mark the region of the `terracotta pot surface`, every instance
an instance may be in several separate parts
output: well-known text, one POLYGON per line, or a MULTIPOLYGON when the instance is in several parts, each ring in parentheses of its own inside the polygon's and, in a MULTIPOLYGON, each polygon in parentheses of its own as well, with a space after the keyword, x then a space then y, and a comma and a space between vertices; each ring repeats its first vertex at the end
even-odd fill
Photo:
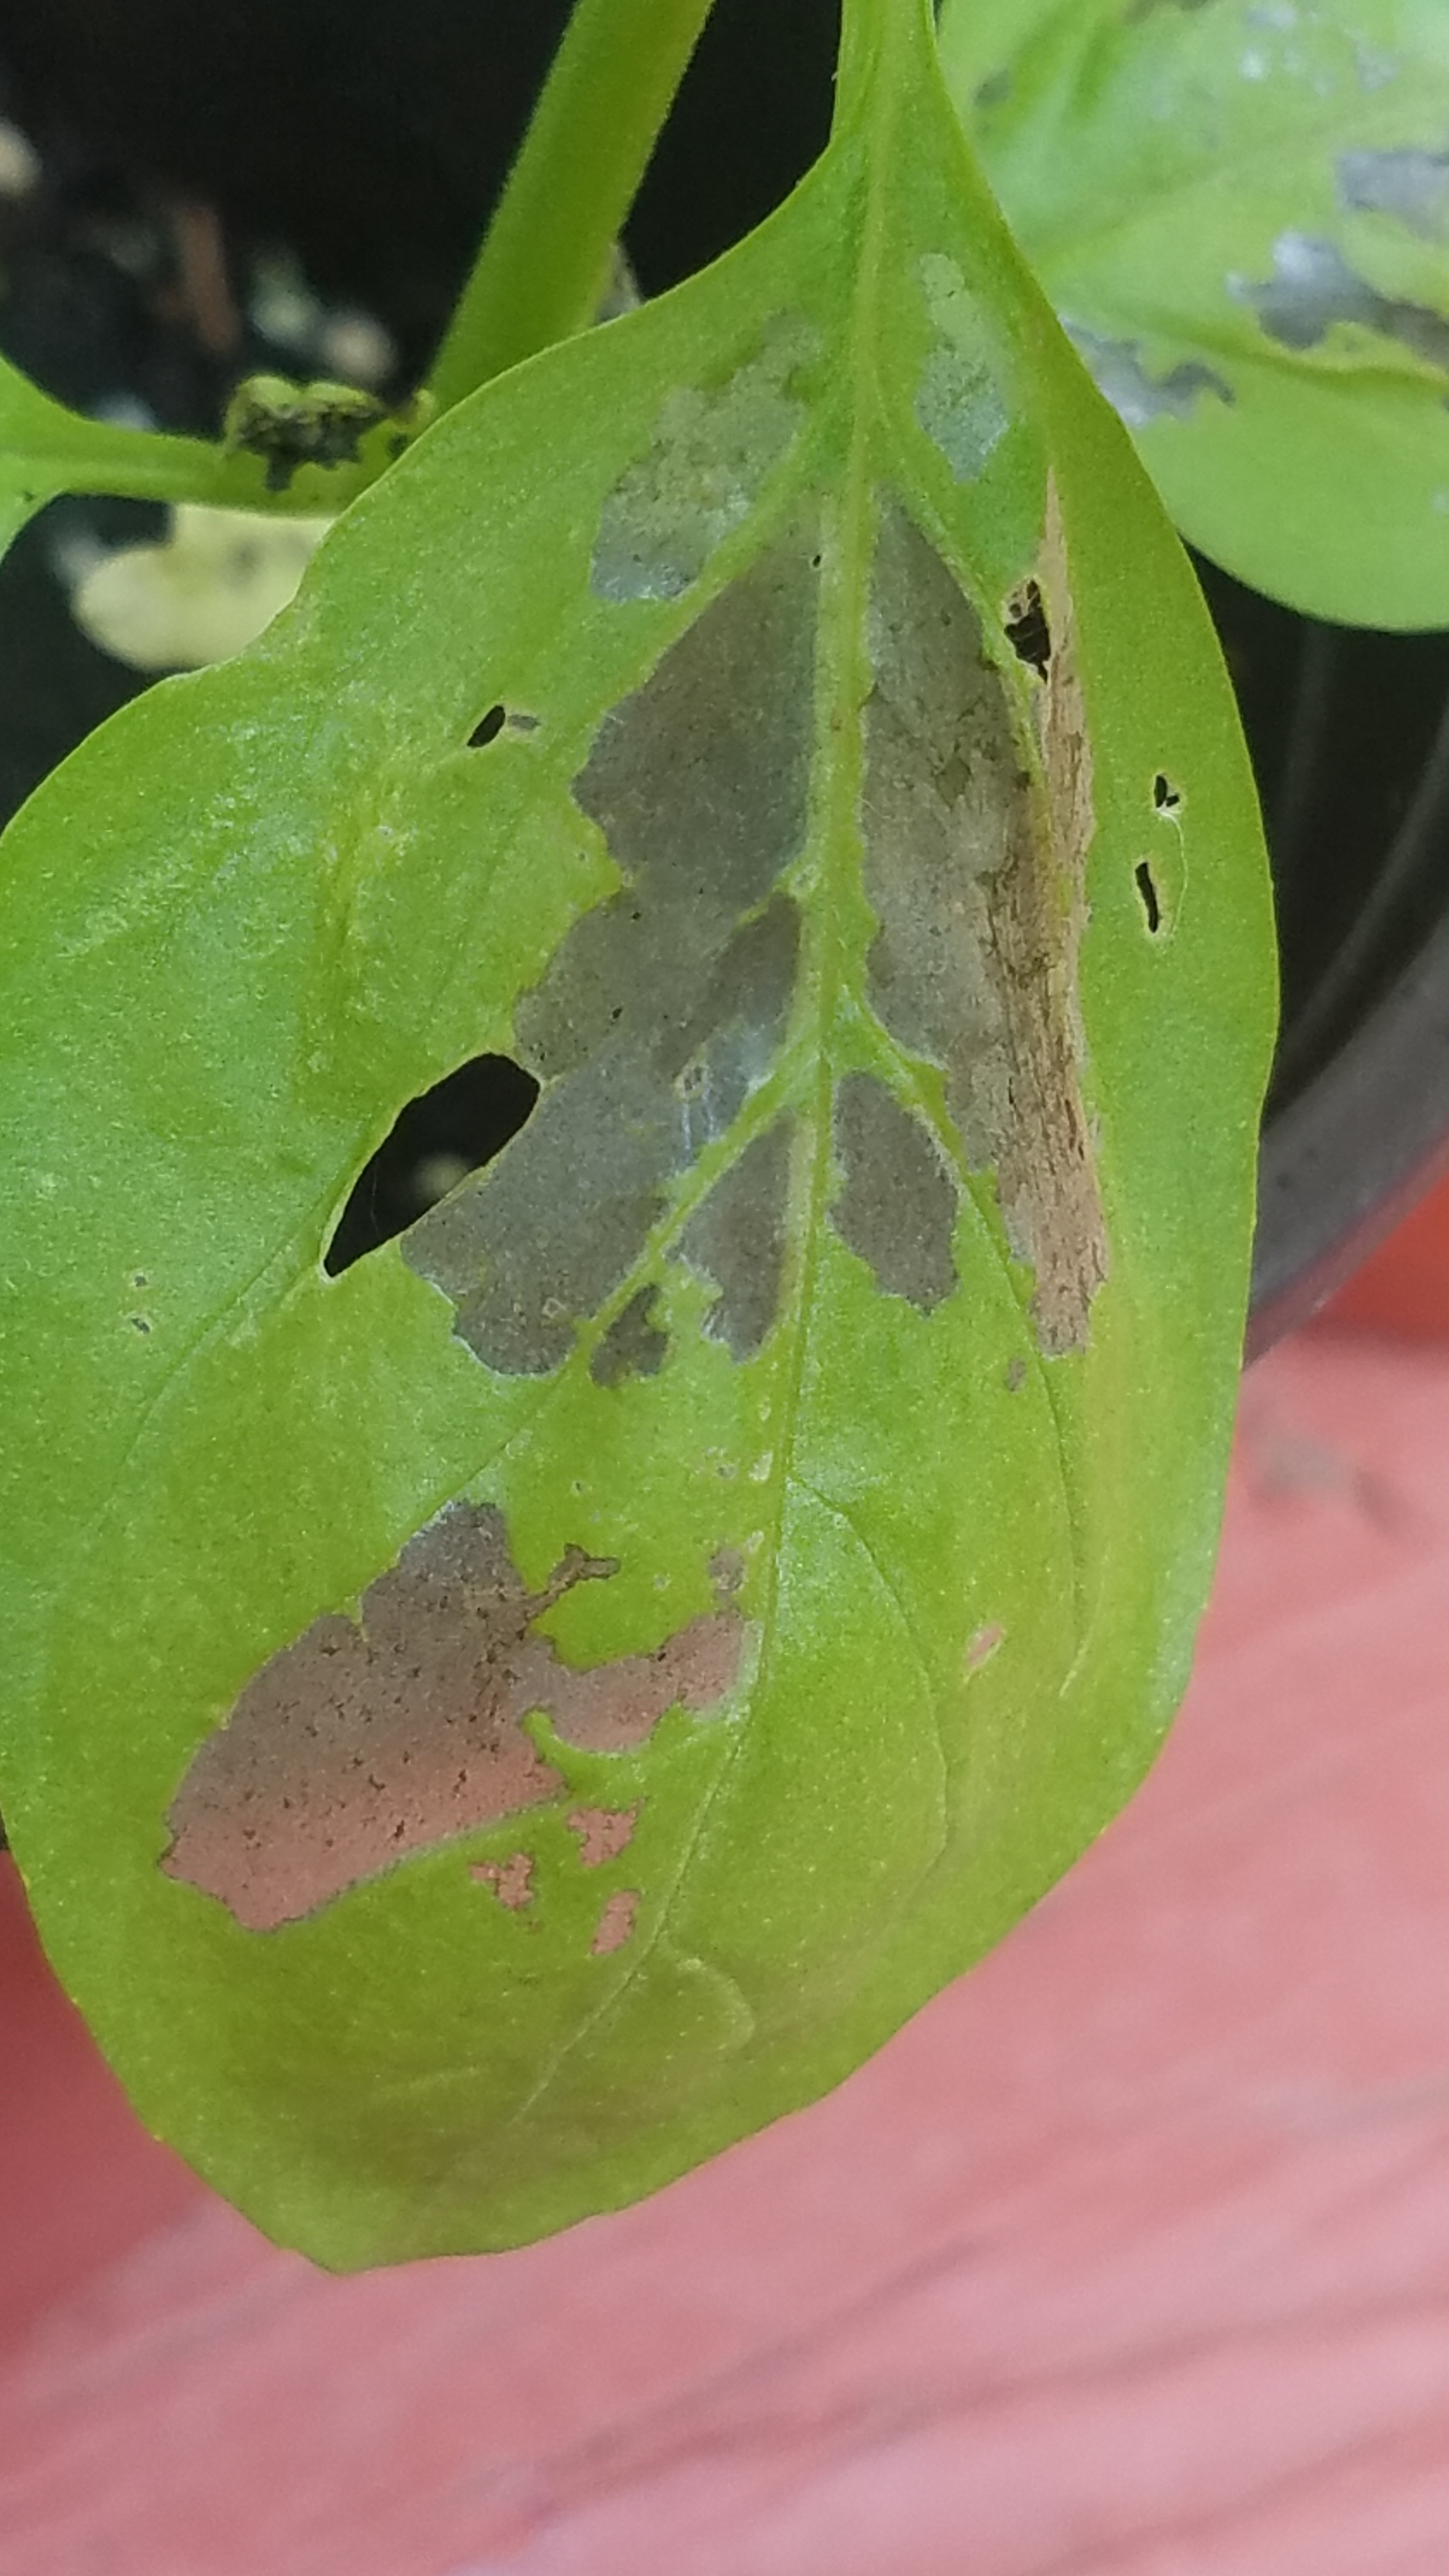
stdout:
POLYGON ((266 2244, 140 2131, 39 1960, 12 1878, 0 1922, 7 2108, 0 2162, 0 2570, 20 2576, 845 2576, 1441 2576, 1449 2561, 1449 1644, 1449 1195, 1399 1236, 1340 1312, 1437 1323, 1437 1347, 1318 1330, 1281 1345, 1248 1377, 1222 1570, 1189 1703, 1154 1777, 1124 1818, 989 1962, 941 1998, 839 2093, 642 2206, 515 2255, 336 2281, 266 2244))

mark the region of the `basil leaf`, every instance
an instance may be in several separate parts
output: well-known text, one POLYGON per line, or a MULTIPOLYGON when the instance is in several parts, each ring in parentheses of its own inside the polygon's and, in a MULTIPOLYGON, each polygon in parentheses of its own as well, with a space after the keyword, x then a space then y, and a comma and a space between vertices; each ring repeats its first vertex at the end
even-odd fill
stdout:
POLYGON ((649 309, 543 355, 458 406, 336 524, 289 611, 234 663, 164 683, 89 740, 6 835, 0 1026, 12 1147, 4 1203, 4 1814, 49 1949, 148 2120, 271 2232, 335 2266, 519 2241, 633 2197, 833 2083, 1009 1926, 1105 1822, 1147 1766, 1183 1685, 1213 1556, 1245 1301, 1256 1121, 1271 1039, 1273 938, 1251 781, 1226 680, 1187 564, 1119 429, 1060 336, 971 167, 937 70, 927 9, 860 4, 849 13, 833 144, 789 205, 720 266, 649 309), (515 1067, 511 1140, 399 1235, 342 1265, 337 1229, 359 1174, 410 1102, 477 1060, 515 1067))
POLYGON ((944 65, 977 152, 1020 241, 1100 387, 1119 411, 1178 526, 1193 543, 1244 580, 1313 616, 1402 629, 1449 624, 1449 13, 1432 0, 1050 0, 1023 13, 1005 1, 946 0, 940 31, 944 65))

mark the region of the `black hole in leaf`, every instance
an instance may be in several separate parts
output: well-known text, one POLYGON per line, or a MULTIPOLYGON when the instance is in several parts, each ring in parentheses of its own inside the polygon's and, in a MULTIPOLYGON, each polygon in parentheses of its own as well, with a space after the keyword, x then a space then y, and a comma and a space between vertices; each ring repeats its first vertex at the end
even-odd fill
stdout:
POLYGON ((1012 603, 1005 624, 1006 635, 1018 657, 1044 678, 1050 661, 1052 648, 1049 625, 1039 585, 1032 579, 1012 603))
POLYGON ((1144 860, 1136 868, 1135 879, 1142 902, 1149 933, 1155 936, 1159 931, 1161 923, 1161 906, 1149 864, 1144 860))
POLYGON ((468 748, 482 748, 492 743, 502 731, 507 719, 505 708, 500 702, 489 709, 474 728, 468 739, 468 748))
POLYGON ((538 1098, 540 1084, 518 1064, 503 1056, 483 1055, 469 1061, 403 1109, 390 1132, 357 1179, 323 1260, 328 1275, 337 1276, 362 1256, 397 1236, 469 1173, 486 1166, 523 1127, 538 1098))
POLYGON ((1181 805, 1181 795, 1171 784, 1165 774, 1159 773, 1155 776, 1153 792, 1155 808, 1160 812, 1171 812, 1181 805))

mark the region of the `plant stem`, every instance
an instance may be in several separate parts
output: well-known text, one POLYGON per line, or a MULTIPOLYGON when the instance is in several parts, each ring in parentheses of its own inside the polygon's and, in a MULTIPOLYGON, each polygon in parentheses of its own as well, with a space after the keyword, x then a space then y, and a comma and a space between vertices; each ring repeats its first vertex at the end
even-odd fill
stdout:
POLYGON ((616 243, 713 0, 576 0, 573 14, 428 383, 440 411, 534 352, 587 328, 598 309, 616 243))
POLYGON ((878 91, 884 62, 893 58, 893 48, 905 47, 908 60, 911 48, 935 49, 935 0, 843 0, 840 44, 836 77, 835 129, 847 127, 860 115, 869 113, 878 91))

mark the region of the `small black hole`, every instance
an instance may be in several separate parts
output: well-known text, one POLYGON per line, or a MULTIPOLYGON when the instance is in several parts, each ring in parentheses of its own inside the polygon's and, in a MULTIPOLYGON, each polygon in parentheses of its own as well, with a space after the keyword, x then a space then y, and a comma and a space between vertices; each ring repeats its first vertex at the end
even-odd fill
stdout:
POLYGON ((490 708, 475 727, 468 738, 468 748, 482 748, 492 743, 502 731, 507 720, 506 708, 499 702, 490 708))
POLYGON ((1005 624, 1006 635, 1018 657, 1044 678, 1050 661, 1052 648, 1049 625, 1039 585, 1032 579, 1012 603, 1005 624))
POLYGON ((1136 867, 1135 878, 1150 934, 1157 935, 1161 924, 1161 908, 1158 895, 1148 862, 1143 861, 1136 867))
POLYGON ((1165 774, 1159 773, 1155 776, 1153 792, 1155 808, 1160 812, 1171 812, 1180 806, 1182 800, 1179 792, 1173 788, 1165 774))
POLYGON ((335 1277, 364 1255, 400 1234, 460 1180, 489 1163, 524 1126, 538 1098, 539 1086, 533 1076, 507 1057, 486 1054, 471 1060, 403 1108, 390 1133, 357 1178, 324 1257, 325 1272, 335 1277))

